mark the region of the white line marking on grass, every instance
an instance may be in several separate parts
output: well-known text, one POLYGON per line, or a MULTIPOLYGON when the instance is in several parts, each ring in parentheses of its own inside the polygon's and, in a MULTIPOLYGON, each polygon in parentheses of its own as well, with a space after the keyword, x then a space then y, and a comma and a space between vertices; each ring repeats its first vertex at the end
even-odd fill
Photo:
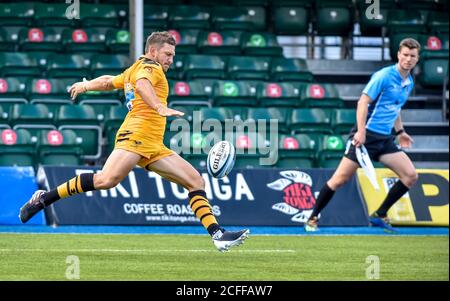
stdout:
MULTIPOLYGON (((217 253, 218 251, 214 249, 188 249, 184 250, 174 249, 158 249, 154 250, 138 249, 31 249, 11 248, 7 249, 3 248, 0 252, 54 252, 91 253, 140 253, 144 254, 149 253, 165 253, 176 252, 191 253, 212 252, 217 253)), ((295 250, 288 249, 284 250, 280 249, 251 249, 249 250, 234 250, 231 252, 246 253, 296 253, 295 250)))

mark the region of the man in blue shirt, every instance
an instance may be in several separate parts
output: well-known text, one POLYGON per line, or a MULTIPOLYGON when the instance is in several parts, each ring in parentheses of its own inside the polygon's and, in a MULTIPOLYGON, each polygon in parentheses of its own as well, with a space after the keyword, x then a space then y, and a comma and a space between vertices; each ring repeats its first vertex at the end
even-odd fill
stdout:
POLYGON ((337 189, 347 182, 360 166, 356 156, 356 149, 364 144, 371 159, 382 163, 396 173, 399 177, 399 181, 392 187, 383 203, 369 218, 372 225, 382 227, 389 231, 394 231, 387 218, 387 212, 391 206, 411 188, 417 180, 418 176, 414 166, 410 159, 400 148, 410 148, 414 140, 403 129, 400 112, 414 86, 411 70, 416 66, 419 58, 420 44, 414 39, 408 38, 401 41, 398 52, 398 63, 384 68, 373 74, 369 82, 363 91, 357 106, 357 125, 351 131, 345 154, 335 172, 321 190, 311 216, 305 224, 305 231, 318 231, 318 217, 320 212, 329 202, 337 189), (394 144, 397 136, 401 146, 394 144), (395 128, 395 135, 390 134, 395 128))

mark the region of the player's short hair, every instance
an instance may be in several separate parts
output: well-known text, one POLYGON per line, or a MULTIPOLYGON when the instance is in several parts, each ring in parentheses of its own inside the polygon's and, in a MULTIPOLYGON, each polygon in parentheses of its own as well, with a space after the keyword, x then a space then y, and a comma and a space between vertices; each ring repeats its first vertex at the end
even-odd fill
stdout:
POLYGON ((412 38, 406 38, 402 40, 399 45, 399 51, 401 51, 402 47, 406 47, 410 49, 417 49, 419 53, 421 48, 421 47, 420 43, 416 40, 412 38))
POLYGON ((149 50, 151 45, 156 45, 157 49, 160 49, 164 44, 165 43, 175 46, 176 44, 175 38, 168 32, 167 31, 163 31, 161 32, 154 32, 147 37, 145 48, 145 52, 146 54, 149 50))

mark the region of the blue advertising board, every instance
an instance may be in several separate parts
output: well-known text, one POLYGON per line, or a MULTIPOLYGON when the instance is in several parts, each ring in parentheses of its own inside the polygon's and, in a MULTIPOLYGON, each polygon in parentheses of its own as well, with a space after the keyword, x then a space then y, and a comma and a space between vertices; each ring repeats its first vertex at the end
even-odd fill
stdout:
MULTIPOLYGON (((205 180, 207 197, 219 222, 223 225, 298 226, 303 224, 311 213, 319 191, 332 174, 333 170, 322 169, 289 170, 279 169, 236 169, 223 179, 212 178, 205 170, 200 172, 205 180)), ((162 179, 158 174, 137 167, 116 187, 112 189, 89 192, 58 201, 46 209, 48 223, 64 225, 74 224, 97 225, 196 225, 200 222, 190 208, 188 202, 188 192, 180 186, 162 179)), ((368 226, 367 212, 356 184, 356 177, 352 177, 350 181, 337 191, 332 201, 322 212, 321 225, 338 226, 368 226)), ((101 167, 57 167, 45 166, 42 170, 47 186, 53 189, 60 184, 81 173, 100 171, 101 167)))
MULTIPOLYGON (((30 198, 38 188, 33 167, 0 167, 0 191, 2 192, 0 195, 0 224, 21 224, 18 216, 21 206, 30 199, 30 198)), ((27 224, 45 224, 44 215, 42 211, 30 219, 27 224)))

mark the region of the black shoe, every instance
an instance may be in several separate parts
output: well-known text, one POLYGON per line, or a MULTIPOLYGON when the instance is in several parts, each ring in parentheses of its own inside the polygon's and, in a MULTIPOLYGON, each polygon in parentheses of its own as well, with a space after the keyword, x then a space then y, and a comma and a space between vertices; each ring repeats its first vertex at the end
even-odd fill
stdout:
POLYGON ((233 232, 235 231, 224 231, 220 238, 214 239, 213 237, 213 240, 214 244, 219 251, 222 252, 228 251, 231 247, 241 245, 248 236, 250 232, 249 228, 244 230, 233 232))
POLYGON ((26 204, 23 205, 20 209, 19 219, 20 219, 22 223, 26 223, 29 220, 36 214, 45 207, 43 201, 41 197, 47 191, 41 190, 37 190, 26 204))

